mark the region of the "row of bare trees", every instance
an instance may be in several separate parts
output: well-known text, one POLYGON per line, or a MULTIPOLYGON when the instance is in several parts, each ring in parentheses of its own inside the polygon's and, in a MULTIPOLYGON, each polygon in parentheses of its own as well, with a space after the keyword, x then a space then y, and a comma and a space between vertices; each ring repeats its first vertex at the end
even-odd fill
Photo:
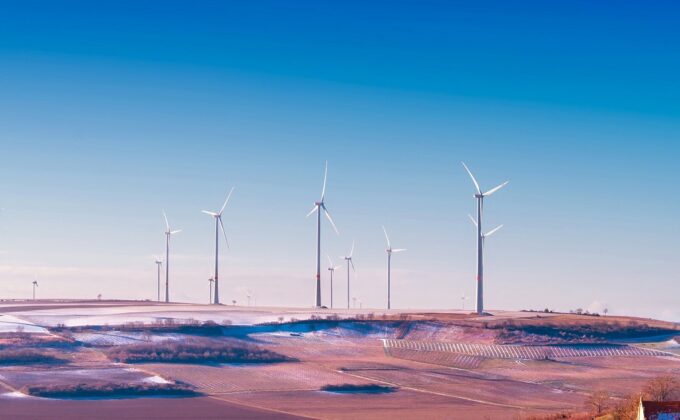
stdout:
POLYGON ((585 403, 587 408, 591 414, 597 415, 601 415, 608 412, 612 414, 614 420, 635 420, 637 416, 637 411, 640 398, 647 400, 660 401, 668 401, 680 399, 680 380, 677 376, 665 375, 654 378, 647 382, 640 392, 631 395, 623 400, 615 401, 607 390, 596 390, 588 397, 585 403))

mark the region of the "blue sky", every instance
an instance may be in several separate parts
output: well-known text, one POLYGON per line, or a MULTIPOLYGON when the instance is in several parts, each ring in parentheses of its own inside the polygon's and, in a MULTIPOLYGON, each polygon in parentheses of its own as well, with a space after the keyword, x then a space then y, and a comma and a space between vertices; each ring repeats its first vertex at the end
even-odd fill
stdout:
MULTIPOLYGON (((356 240, 356 297, 368 307, 385 305, 385 256, 381 225, 385 223, 395 246, 409 248, 393 260, 393 306, 403 308, 458 308, 463 294, 474 296, 474 231, 465 214, 474 211, 473 188, 459 162, 464 159, 487 188, 509 178, 510 186, 488 200, 486 210, 488 225, 506 225, 487 245, 487 304, 494 309, 609 307, 611 312, 679 320, 679 230, 676 163, 680 150, 680 107, 678 7, 668 2, 550 2, 526 2, 521 6, 498 2, 274 2, 76 2, 5 1, 0 8, 0 296, 28 297, 32 279, 40 280, 40 297, 150 298, 156 295, 154 255, 163 252, 162 208, 182 232, 173 239, 173 298, 184 301, 207 301, 212 244, 212 221, 199 210, 218 208, 232 185, 237 187, 224 218, 233 247, 222 259, 223 300, 243 302, 249 288, 261 304, 307 306, 313 304, 314 220, 303 218, 320 192, 324 159, 329 161, 328 205, 342 234, 338 237, 324 226, 324 253, 337 258, 356 240)), ((338 281, 335 293, 344 295, 344 283, 338 281)))

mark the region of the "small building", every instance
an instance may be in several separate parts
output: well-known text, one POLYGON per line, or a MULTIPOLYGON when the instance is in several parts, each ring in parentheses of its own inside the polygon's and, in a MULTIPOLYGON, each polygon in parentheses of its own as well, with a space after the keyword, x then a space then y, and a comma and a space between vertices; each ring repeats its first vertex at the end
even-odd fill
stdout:
POLYGON ((643 401, 641 398, 638 409, 638 420, 680 420, 680 401, 669 401, 665 402, 649 401, 643 401))

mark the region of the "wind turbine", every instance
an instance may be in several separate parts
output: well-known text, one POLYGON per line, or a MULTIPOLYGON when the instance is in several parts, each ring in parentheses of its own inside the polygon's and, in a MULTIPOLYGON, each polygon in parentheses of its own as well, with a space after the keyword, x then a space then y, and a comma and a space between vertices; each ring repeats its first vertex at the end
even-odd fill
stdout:
MULTIPOLYGON (((484 249, 486 237, 489 237, 495 233, 503 227, 503 225, 501 224, 495 228, 485 234, 482 234, 482 246, 484 249)), ((473 216, 468 214, 468 216, 471 221, 476 228, 477 226, 477 222, 473 217, 473 216)))
POLYGON ((234 188, 233 186, 219 212, 213 212, 205 210, 202 210, 202 212, 211 216, 215 219, 215 262, 214 285, 214 304, 220 304, 219 297, 218 263, 219 259, 219 230, 221 229, 224 236, 227 247, 229 249, 229 244, 221 217, 224 210, 233 192, 234 188))
POLYGON ((163 262, 161 258, 157 258, 155 259, 155 263, 157 266, 157 301, 160 302, 160 287, 161 269, 163 262))
POLYGON ((209 303, 212 303, 212 292, 213 288, 214 278, 212 278, 212 277, 208 279, 209 283, 209 303))
POLYGON ((177 230, 171 230, 165 211, 163 209, 163 215, 165 220, 166 226, 165 237, 166 235, 166 255, 165 262, 166 274, 165 283, 166 281, 165 288, 165 302, 169 304, 169 247, 170 239, 171 235, 181 232, 181 229, 177 230))
POLYGON ((387 250, 386 248, 387 256, 387 283, 388 287, 387 300, 387 310, 391 309, 391 259, 392 253, 396 253, 406 251, 406 249, 392 249, 390 241, 388 235, 384 226, 382 226, 385 236, 387 243, 387 250))
POLYGON ((328 269, 330 273, 330 307, 332 310, 333 306, 333 275, 334 271, 341 268, 341 266, 334 266, 330 256, 327 255, 328 261, 329 261, 329 265, 328 269))
POLYGON ((353 262, 354 240, 349 254, 350 255, 339 257, 345 259, 347 262, 347 309, 350 309, 350 266, 351 264, 352 271, 356 271, 353 262))
POLYGON ((338 230, 331 217, 325 205, 325 195, 327 176, 327 162, 325 163, 324 180, 320 200, 315 202, 312 210, 305 216, 308 217, 315 212, 317 213, 317 242, 316 265, 316 293, 315 306, 319 309, 321 306, 321 292, 320 271, 321 267, 320 263, 321 243, 321 216, 322 210, 338 236, 339 234, 338 230))
POLYGON ((38 287, 38 283, 37 280, 35 280, 32 282, 33 288, 33 300, 35 300, 35 297, 36 287, 38 287))
POLYGON ((248 306, 250 306, 251 297, 252 295, 251 296, 251 292, 252 291, 248 290, 246 292, 247 302, 248 300, 248 306))
POLYGON ((483 248, 484 236, 482 232, 483 198, 490 196, 497 191, 507 185, 510 181, 506 181, 486 192, 482 193, 479 185, 473 174, 465 164, 464 162, 461 162, 463 166, 471 178, 477 192, 474 196, 477 200, 477 219, 476 223, 477 227, 477 279, 476 302, 476 310, 477 314, 482 315, 484 314, 483 302, 483 248))

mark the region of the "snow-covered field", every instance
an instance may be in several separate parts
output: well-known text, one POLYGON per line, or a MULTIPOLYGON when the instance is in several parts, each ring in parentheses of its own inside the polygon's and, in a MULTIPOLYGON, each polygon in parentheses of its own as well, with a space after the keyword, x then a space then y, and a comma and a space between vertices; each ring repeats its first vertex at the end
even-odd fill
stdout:
POLYGON ((0 317, 0 333, 14 332, 35 333, 48 333, 48 331, 44 328, 24 319, 11 315, 2 314, 0 317))
POLYGON ((250 325, 268 322, 275 322, 281 319, 288 321, 292 319, 306 320, 316 313, 312 310, 306 311, 285 310, 275 311, 264 309, 200 305, 171 305, 167 306, 143 305, 131 306, 99 307, 86 306, 80 307, 56 308, 19 311, 14 311, 12 315, 29 323, 51 327, 62 325, 70 327, 92 325, 121 325, 129 323, 149 323, 162 322, 171 319, 179 322, 200 321, 198 322, 212 321, 219 323, 230 323, 234 325, 250 325))

